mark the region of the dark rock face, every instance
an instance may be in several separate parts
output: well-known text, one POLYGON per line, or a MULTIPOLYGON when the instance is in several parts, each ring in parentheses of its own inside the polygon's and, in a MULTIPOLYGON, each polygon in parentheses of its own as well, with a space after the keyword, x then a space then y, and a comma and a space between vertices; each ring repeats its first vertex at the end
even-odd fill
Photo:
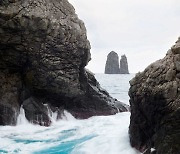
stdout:
POLYGON ((131 108, 131 117, 129 130, 130 136, 131 145, 142 152, 146 152, 148 154, 152 153, 163 154, 178 154, 180 151, 180 76, 180 71, 179 67, 180 59, 180 37, 175 45, 169 50, 166 56, 162 59, 152 64, 146 68, 144 72, 137 74, 135 78, 130 81, 131 87, 129 91, 131 108), (151 147, 157 149, 153 152, 151 152, 151 147))
POLYGON ((119 57, 117 53, 113 51, 112 51, 108 54, 106 63, 105 68, 105 74, 120 74, 119 63, 119 57))
POLYGON ((20 106, 19 102, 20 100, 20 92, 22 88, 22 82, 21 77, 19 73, 12 73, 7 70, 0 70, 0 124, 3 125, 8 125, 6 124, 15 125, 16 123, 16 122, 19 110, 18 112, 17 108, 18 110, 20 106))
POLYGON ((129 74, 128 64, 126 55, 122 55, 121 57, 120 64, 120 74, 129 74))
POLYGON ((69 4, 67 0, 35 0, 1 0, 0 3, 0 85, 0 125, 15 124, 20 107, 21 105, 25 110, 26 118, 30 121, 37 124, 48 126, 51 122, 48 116, 48 111, 44 104, 48 104, 53 111, 58 111, 59 115, 58 117, 61 117, 62 111, 65 109, 72 113, 76 118, 87 118, 96 115, 105 115, 114 114, 118 112, 117 105, 121 111, 127 111, 126 106, 110 97, 108 93, 100 88, 99 84, 91 73, 87 72, 84 68, 90 60, 90 45, 86 35, 86 30, 83 22, 79 20, 72 5, 69 4))

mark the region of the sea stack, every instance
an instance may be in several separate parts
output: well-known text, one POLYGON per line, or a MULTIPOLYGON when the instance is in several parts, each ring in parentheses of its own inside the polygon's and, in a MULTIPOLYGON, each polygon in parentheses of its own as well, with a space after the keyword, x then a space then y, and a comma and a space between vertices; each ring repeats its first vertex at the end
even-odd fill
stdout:
POLYGON ((31 122, 36 124, 48 126, 51 124, 51 119, 49 113, 50 109, 58 114, 57 119, 61 118, 64 110, 70 112, 74 117, 82 119, 97 115, 111 115, 121 111, 127 111, 127 106, 111 97, 106 91, 102 89, 92 73, 86 70, 85 67, 91 58, 90 51, 90 45, 86 35, 86 29, 83 22, 78 18, 72 5, 66 0, 1 0, 0 3, 0 125, 16 125, 18 115, 21 107, 24 109, 26 118, 31 122))
POLYGON ((129 74, 128 63, 126 55, 122 55, 121 57, 120 64, 120 74, 129 74))
POLYGON ((157 61, 146 68, 142 73, 138 73, 135 78, 130 81, 131 86, 129 91, 131 110, 131 115, 129 131, 130 135, 130 139, 131 145, 143 153, 150 154, 179 154, 180 150, 180 37, 175 45, 167 52, 166 56, 162 59, 157 61))
POLYGON ((105 74, 129 74, 128 64, 126 55, 122 55, 121 58, 120 63, 120 67, 119 64, 119 57, 117 53, 113 51, 112 51, 108 54, 106 63, 105 68, 105 74))
POLYGON ((112 51, 108 54, 106 63, 105 68, 105 74, 120 74, 119 63, 119 57, 117 53, 113 51, 112 51))

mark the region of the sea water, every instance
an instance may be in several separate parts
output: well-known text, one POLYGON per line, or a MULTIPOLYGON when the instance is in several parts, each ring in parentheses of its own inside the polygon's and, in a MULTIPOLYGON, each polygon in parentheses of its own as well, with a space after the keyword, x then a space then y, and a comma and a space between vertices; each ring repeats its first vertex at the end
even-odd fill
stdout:
MULTIPOLYGON (((36 125, 30 124, 25 118, 23 109, 21 108, 20 114, 18 118, 18 126, 0 126, 0 153, 25 154, 138 154, 138 152, 130 146, 128 134, 128 130, 130 115, 128 112, 124 113, 119 113, 115 115, 109 116, 95 116, 85 120, 79 120, 75 119, 72 115, 66 112, 62 120, 55 121, 56 113, 49 113, 54 123, 49 127, 44 127, 36 125)), ((129 80, 134 76, 133 74, 127 75, 114 75, 96 74, 95 76, 100 83, 102 87, 108 91, 112 96, 127 104, 129 99, 128 94, 129 84, 129 80)))

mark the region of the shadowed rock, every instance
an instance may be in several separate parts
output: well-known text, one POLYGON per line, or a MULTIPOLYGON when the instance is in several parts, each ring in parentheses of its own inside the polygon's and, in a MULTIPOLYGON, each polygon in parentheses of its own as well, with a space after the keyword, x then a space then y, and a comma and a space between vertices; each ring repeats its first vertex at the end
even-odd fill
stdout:
POLYGON ((108 115, 118 113, 117 105, 120 111, 127 111, 126 106, 110 97, 108 93, 100 88, 99 84, 91 73, 85 70, 84 68, 90 60, 90 45, 86 35, 86 30, 83 22, 79 20, 72 5, 69 4, 67 0, 26 0, 1 0, 0 3, 0 83, 0 125, 16 124, 16 120, 19 113, 20 106, 24 107, 26 118, 31 122, 42 125, 49 125, 51 122, 48 116, 48 111, 44 104, 48 104, 53 111, 58 111, 60 118, 64 109, 69 111, 77 118, 87 118, 96 115, 108 115))
POLYGON ((120 74, 129 74, 128 64, 126 55, 122 55, 120 61, 120 74))
POLYGON ((117 53, 113 51, 112 51, 108 54, 106 63, 105 68, 105 74, 119 74, 120 73, 119 64, 119 57, 117 53))
POLYGON ((131 117, 129 130, 130 136, 130 141, 132 146, 144 153, 149 154, 178 154, 180 151, 180 64, 180 37, 175 45, 168 52, 166 56, 162 59, 157 61, 146 68, 144 72, 137 74, 135 78, 130 81, 131 86, 129 92, 131 108, 131 117), (151 147, 157 149, 153 152, 151 152, 151 147))

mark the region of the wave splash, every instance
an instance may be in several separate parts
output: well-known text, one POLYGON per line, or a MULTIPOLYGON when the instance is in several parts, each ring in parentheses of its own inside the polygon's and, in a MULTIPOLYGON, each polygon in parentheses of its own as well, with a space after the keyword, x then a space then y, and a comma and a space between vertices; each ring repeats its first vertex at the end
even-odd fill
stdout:
POLYGON ((84 120, 77 120, 70 114, 66 110, 62 119, 58 121, 54 121, 50 127, 46 127, 30 124, 25 117, 23 108, 21 108, 17 126, 0 126, 0 153, 7 153, 30 154, 47 154, 51 153, 56 154, 56 153, 67 154, 93 154, 95 153, 102 154, 106 153, 111 154, 137 154, 137 151, 130 147, 128 133, 129 119, 130 113, 119 113, 115 115, 109 116, 102 116, 94 117, 84 120))
MULTIPOLYGON (((65 110, 61 120, 57 120, 57 113, 55 112, 53 113, 47 105, 48 114, 53 124, 49 127, 45 127, 29 123, 25 117, 23 108, 20 109, 20 113, 17 120, 17 126, 0 126, 0 153, 2 154, 6 153, 15 154, 51 154, 49 153, 58 154, 139 154, 136 150, 131 147, 129 141, 128 130, 130 119, 130 113, 119 113, 115 115, 109 116, 100 116, 92 117, 88 119, 84 120, 80 120, 76 119, 69 113, 65 110)), ((128 86, 129 79, 134 75, 120 76, 108 76, 100 74, 96 76, 104 87, 112 94, 115 92, 118 93, 113 96, 117 96, 122 99, 123 97, 127 105, 129 97, 127 96, 129 84, 128 86)))
POLYGON ((25 116, 25 112, 23 108, 21 106, 20 111, 20 112, 17 118, 17 125, 24 125, 29 124, 29 123, 25 116))

